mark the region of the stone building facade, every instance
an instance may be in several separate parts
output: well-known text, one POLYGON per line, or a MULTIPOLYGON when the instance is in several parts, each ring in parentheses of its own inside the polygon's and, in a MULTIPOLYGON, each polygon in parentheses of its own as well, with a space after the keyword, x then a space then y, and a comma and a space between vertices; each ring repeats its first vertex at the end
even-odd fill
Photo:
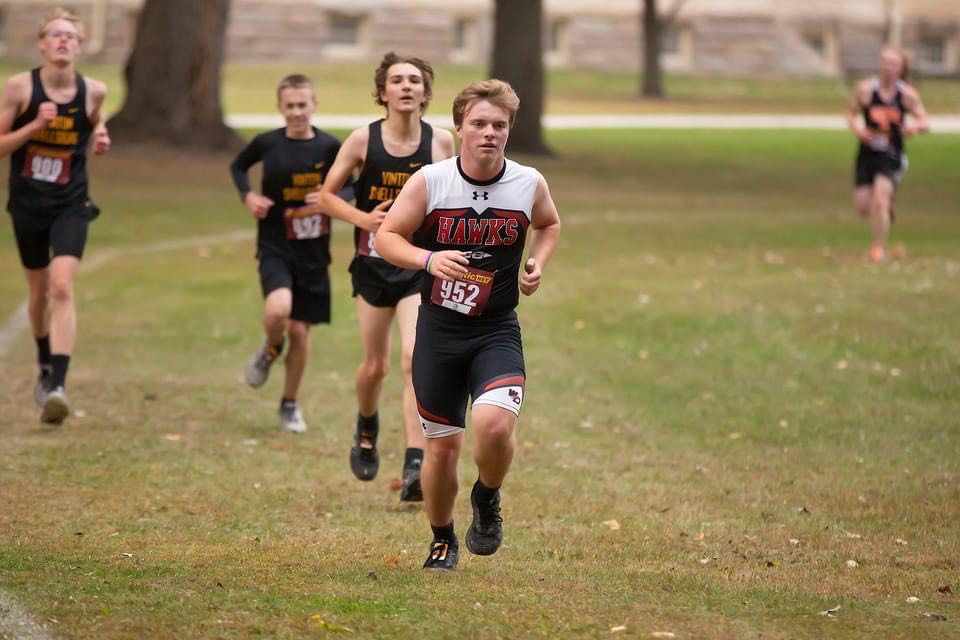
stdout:
MULTIPOLYGON (((680 3, 664 39, 664 66, 671 71, 699 74, 839 76, 875 68, 878 48, 887 40, 901 45, 911 53, 915 70, 925 75, 960 76, 960 0, 659 0, 663 12, 670 13, 680 3)), ((234 0, 228 32, 228 63, 374 61, 386 50, 415 53, 438 63, 485 65, 489 59, 493 25, 493 1, 487 0, 234 0)), ((605 0, 601 3, 571 0, 544 0, 545 59, 550 66, 632 71, 639 69, 641 52, 640 17, 641 0, 605 0)), ((86 59, 103 62, 122 62, 131 48, 142 0, 60 0, 82 16, 87 25, 86 59)), ((6 60, 33 60, 35 53, 36 22, 47 3, 40 0, 0 0, 0 56, 6 60)))

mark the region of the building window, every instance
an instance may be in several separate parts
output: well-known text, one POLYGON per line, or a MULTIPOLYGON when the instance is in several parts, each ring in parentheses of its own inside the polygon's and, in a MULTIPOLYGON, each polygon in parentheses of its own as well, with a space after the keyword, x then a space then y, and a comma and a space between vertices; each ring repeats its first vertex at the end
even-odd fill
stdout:
POLYGON ((917 60, 920 65, 926 67, 941 67, 945 66, 946 60, 946 39, 942 36, 933 36, 927 35, 920 38, 917 43, 916 50, 917 60))
POLYGON ((565 42, 567 28, 567 24, 566 20, 553 20, 548 23, 546 31, 544 44, 545 50, 550 53, 559 53, 563 51, 565 42))
POLYGON ((807 31, 803 31, 800 35, 806 45, 822 57, 826 54, 826 41, 823 32, 818 30, 817 31, 809 30, 807 31))
POLYGON ((681 52, 680 31, 672 25, 660 32, 660 49, 662 54, 678 54, 681 52))
POLYGON ((475 24, 473 20, 464 18, 460 18, 455 21, 454 28, 454 37, 453 48, 458 51, 463 51, 472 48, 474 38, 475 24))
POLYGON ((329 16, 329 31, 327 43, 334 45, 354 46, 360 44, 361 18, 358 16, 334 13, 329 16))

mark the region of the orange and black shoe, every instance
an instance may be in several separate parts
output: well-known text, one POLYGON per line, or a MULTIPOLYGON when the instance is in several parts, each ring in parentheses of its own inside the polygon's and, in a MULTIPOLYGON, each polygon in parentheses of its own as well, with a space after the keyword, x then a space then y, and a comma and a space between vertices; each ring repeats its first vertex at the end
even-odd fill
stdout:
POLYGON ((502 543, 503 537, 499 489, 494 493, 492 499, 486 501, 478 497, 479 480, 475 484, 471 493, 471 501, 473 512, 473 520, 466 534, 466 546, 474 554, 484 556, 492 555, 498 550, 502 543))
POLYGON ((260 347, 247 364, 244 370, 244 377, 247 384, 252 388, 259 388, 267 381, 270 368, 275 361, 279 358, 283 348, 282 342, 279 347, 271 345, 265 340, 260 347))
POLYGON ((351 469, 356 478, 363 481, 371 481, 376 477, 379 467, 379 457, 376 445, 376 436, 370 433, 362 432, 355 435, 353 444, 350 451, 350 463, 351 469))
POLYGON ((456 539, 451 540, 437 539, 435 538, 431 544, 430 553, 423 566, 424 570, 433 571, 443 571, 447 572, 456 570, 459 558, 459 545, 456 539))

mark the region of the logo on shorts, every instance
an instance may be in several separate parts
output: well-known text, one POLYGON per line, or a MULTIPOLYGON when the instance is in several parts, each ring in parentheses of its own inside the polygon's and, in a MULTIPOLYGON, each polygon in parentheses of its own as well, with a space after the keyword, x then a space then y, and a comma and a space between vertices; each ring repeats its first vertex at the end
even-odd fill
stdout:
POLYGON ((515 404, 520 405, 522 401, 520 392, 513 388, 508 390, 508 395, 515 404))
POLYGON ((472 193, 473 200, 477 200, 481 199, 486 201, 488 199, 489 193, 486 191, 479 192, 474 190, 472 193))

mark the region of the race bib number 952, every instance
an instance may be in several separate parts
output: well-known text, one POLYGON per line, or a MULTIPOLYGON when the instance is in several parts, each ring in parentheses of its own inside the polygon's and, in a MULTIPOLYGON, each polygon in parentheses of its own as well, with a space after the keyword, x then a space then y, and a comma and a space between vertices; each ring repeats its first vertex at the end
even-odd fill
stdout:
POLYGON ((435 278, 432 290, 431 303, 450 309, 469 316, 476 316, 481 315, 489 299, 492 289, 494 274, 490 272, 465 266, 466 273, 457 280, 447 281, 435 278))
POLYGON ((70 178, 71 156, 70 151, 63 151, 35 145, 29 145, 26 150, 24 165, 22 175, 37 181, 59 184, 67 184, 70 178))
POLYGON ((327 216, 319 213, 312 207, 287 208, 284 213, 284 219, 287 239, 295 240, 316 239, 329 233, 329 220, 327 216))

